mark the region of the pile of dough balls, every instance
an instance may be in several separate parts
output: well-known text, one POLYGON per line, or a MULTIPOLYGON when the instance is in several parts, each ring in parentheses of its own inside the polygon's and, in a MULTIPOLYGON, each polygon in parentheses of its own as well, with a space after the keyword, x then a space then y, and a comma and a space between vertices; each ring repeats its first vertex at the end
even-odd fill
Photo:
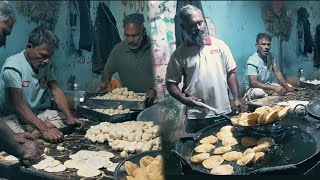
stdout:
POLYGON ((312 80, 307 80, 304 82, 316 85, 320 84, 320 80, 316 79, 312 80))
POLYGON ((248 148, 243 152, 232 150, 235 145, 239 144, 238 140, 233 136, 234 127, 229 125, 221 128, 219 132, 214 135, 210 135, 205 137, 200 140, 200 145, 196 146, 194 149, 195 154, 191 157, 190 162, 197 164, 202 164, 204 168, 209 169, 211 174, 218 175, 230 175, 234 173, 232 165, 227 162, 236 161, 237 164, 242 166, 260 161, 264 158, 266 152, 268 152, 270 147, 274 146, 274 140, 269 137, 264 137, 259 140, 253 137, 243 137, 241 140, 241 145, 247 147, 251 147, 253 148, 248 148), (214 145, 219 141, 222 141, 222 146, 218 147, 214 145))
POLYGON ((114 151, 121 151, 120 155, 123 159, 129 156, 129 153, 136 153, 151 150, 155 150, 160 149, 160 125, 154 125, 153 122, 127 121, 122 123, 117 123, 103 122, 98 125, 92 126, 87 131, 85 135, 85 139, 86 138, 93 142, 98 142, 103 143, 107 141, 114 151))
POLYGON ((124 106, 120 105, 116 108, 118 109, 109 108, 105 109, 96 108, 98 109, 93 109, 91 110, 96 111, 100 113, 106 114, 110 116, 121 114, 125 114, 130 112, 130 109, 123 109, 123 107, 124 106))
POLYGON ((132 91, 128 91, 128 88, 124 87, 126 88, 118 88, 114 89, 111 93, 108 93, 102 96, 97 96, 93 98, 95 99, 99 99, 114 100, 118 100, 135 101, 144 101, 145 99, 145 95, 142 96, 132 91))

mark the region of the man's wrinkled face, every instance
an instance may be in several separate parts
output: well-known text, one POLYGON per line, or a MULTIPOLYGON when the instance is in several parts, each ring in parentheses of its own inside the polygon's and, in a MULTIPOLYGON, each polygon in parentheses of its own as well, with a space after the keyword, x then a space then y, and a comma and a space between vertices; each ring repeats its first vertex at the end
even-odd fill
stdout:
POLYGON ((53 54, 54 53, 54 49, 50 48, 47 44, 42 44, 40 45, 35 47, 31 47, 33 46, 27 48, 28 53, 28 57, 30 61, 33 68, 38 69, 43 68, 49 63, 49 59, 53 54))
POLYGON ((138 23, 128 22, 124 27, 124 36, 127 43, 130 49, 134 49, 132 50, 139 48, 143 39, 144 34, 144 32, 145 34, 143 25, 137 24, 138 23))
POLYGON ((15 22, 15 20, 11 18, 10 18, 5 22, 0 22, 0 47, 4 46, 5 44, 6 46, 6 37, 10 35, 15 22))
POLYGON ((264 57, 268 56, 269 52, 271 48, 271 43, 268 39, 264 38, 261 38, 256 45, 257 51, 260 56, 264 57))
POLYGON ((203 17, 202 13, 198 12, 195 12, 195 13, 191 15, 187 18, 182 26, 182 27, 186 33, 187 37, 197 46, 200 47, 204 45, 205 39, 208 34, 204 18, 203 17))

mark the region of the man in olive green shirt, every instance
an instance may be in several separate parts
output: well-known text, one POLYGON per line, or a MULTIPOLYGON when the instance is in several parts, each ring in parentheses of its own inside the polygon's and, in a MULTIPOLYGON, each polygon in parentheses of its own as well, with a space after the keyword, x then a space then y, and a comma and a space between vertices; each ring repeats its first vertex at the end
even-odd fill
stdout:
POLYGON ((128 89, 137 93, 146 93, 146 103, 152 103, 156 96, 155 85, 155 81, 153 65, 153 58, 152 56, 150 40, 146 33, 146 30, 143 24, 144 22, 144 16, 141 14, 135 13, 129 15, 125 17, 123 21, 124 33, 125 40, 119 43, 115 46, 111 52, 105 65, 104 70, 102 77, 102 83, 97 86, 97 91, 107 92, 111 92, 111 78, 113 74, 117 72, 119 74, 120 80, 122 87, 127 87, 128 89))

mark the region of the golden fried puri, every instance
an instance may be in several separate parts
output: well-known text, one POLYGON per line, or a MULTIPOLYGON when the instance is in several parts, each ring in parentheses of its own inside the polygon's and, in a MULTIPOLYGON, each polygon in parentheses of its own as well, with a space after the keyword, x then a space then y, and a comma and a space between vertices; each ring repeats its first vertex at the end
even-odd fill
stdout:
POLYGON ((200 140, 200 143, 203 144, 212 144, 216 143, 219 139, 213 135, 211 135, 206 137, 205 137, 200 140))
POLYGON ((230 151, 232 152, 228 152, 222 155, 222 158, 223 156, 224 160, 229 161, 235 161, 241 159, 243 155, 242 154, 241 152, 235 151, 230 151))
POLYGON ((214 154, 223 154, 227 152, 231 151, 232 147, 230 146, 222 146, 220 147, 219 147, 214 150, 214 154))
POLYGON ((208 153, 199 153, 201 154, 194 155, 192 156, 190 160, 191 160, 192 163, 201 163, 206 159, 210 157, 210 154, 208 153))
POLYGON ((215 156, 211 156, 202 162, 202 164, 205 168, 210 169, 223 163, 224 159, 222 156, 218 155, 213 155, 215 156))
POLYGON ((198 145, 196 148, 195 146, 195 150, 194 148, 195 152, 202 153, 206 152, 210 152, 211 150, 215 148, 215 146, 211 144, 202 144, 198 145))
POLYGON ((133 163, 130 161, 125 161, 124 166, 125 164, 125 169, 128 175, 131 176, 134 170, 139 167, 138 165, 133 163))
POLYGON ((231 175, 234 171, 233 172, 233 168, 232 166, 228 164, 223 164, 225 165, 220 165, 213 168, 210 172, 211 174, 218 175, 231 175))
POLYGON ((154 158, 150 156, 147 155, 143 157, 140 159, 140 167, 147 167, 153 160, 154 162, 154 158))

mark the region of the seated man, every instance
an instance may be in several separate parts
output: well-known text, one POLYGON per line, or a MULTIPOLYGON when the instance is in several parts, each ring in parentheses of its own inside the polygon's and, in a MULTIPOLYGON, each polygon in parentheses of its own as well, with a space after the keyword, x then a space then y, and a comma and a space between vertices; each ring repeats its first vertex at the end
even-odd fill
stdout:
POLYGON ((271 36, 265 33, 259 33, 256 38, 256 45, 257 51, 251 56, 249 58, 247 62, 247 80, 246 87, 247 91, 246 96, 249 100, 260 98, 270 95, 284 95, 288 92, 294 91, 297 88, 289 87, 292 85, 288 85, 281 72, 277 67, 275 57, 272 56, 270 52, 271 46, 271 40, 272 40, 271 36), (273 72, 279 83, 279 84, 271 82, 271 71, 273 72))
POLYGON ((115 46, 111 52, 105 65, 104 70, 102 77, 102 83, 97 86, 97 91, 107 92, 111 92, 111 78, 113 74, 117 72, 119 75, 122 87, 127 87, 128 89, 137 93, 146 93, 146 103, 152 103, 156 96, 155 85, 155 81, 153 65, 153 59, 151 49, 151 45, 150 40, 146 33, 146 30, 143 24, 144 22, 144 18, 143 14, 134 13, 129 15, 125 17, 123 21, 124 33, 125 40, 119 43, 115 46))
POLYGON ((1 70, 0 76, 0 117, 2 117, 0 121, 4 121, 13 131, 15 133, 23 133, 29 125, 32 127, 27 129, 30 132, 37 130, 44 140, 51 142, 59 142, 63 140, 63 133, 58 130, 57 127, 50 123, 46 123, 36 117, 32 110, 39 102, 43 95, 44 91, 48 88, 50 89, 57 105, 66 116, 65 125, 78 126, 82 127, 83 123, 76 118, 71 112, 65 96, 58 84, 53 73, 53 69, 51 65, 46 66, 49 62, 49 58, 54 54, 55 48, 58 48, 59 40, 55 34, 45 27, 40 26, 36 28, 30 33, 28 43, 26 49, 17 54, 7 58, 1 70))
MULTIPOLYGON (((0 121, 0 151, 4 151, 19 158, 26 159, 38 159, 43 153, 44 147, 43 143, 39 141, 35 141, 35 137, 28 133, 22 133, 14 134, 4 121, 0 121)), ((14 25, 16 21, 16 16, 12 8, 7 1, 0 1, 0 47, 6 45, 6 37, 10 35, 14 25)))

